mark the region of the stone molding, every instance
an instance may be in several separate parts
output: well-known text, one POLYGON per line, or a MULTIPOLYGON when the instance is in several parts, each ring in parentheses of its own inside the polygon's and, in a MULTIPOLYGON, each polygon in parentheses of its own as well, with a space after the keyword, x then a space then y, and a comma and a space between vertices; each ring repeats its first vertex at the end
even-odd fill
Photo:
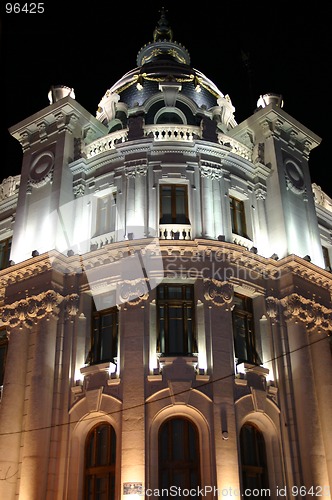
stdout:
POLYGON ((219 168, 209 166, 205 165, 200 165, 199 169, 201 177, 219 180, 223 177, 223 171, 219 168))
POLYGON ((267 314, 273 321, 278 321, 279 310, 286 320, 293 320, 296 322, 300 321, 304 323, 308 331, 316 329, 319 331, 323 331, 329 335, 331 335, 332 325, 332 309, 328 308, 321 304, 312 300, 306 298, 298 294, 294 293, 281 299, 277 299, 276 297, 266 297, 267 314))
POLYGON ((121 301, 127 305, 131 305, 132 306, 137 305, 144 301, 148 299, 149 295, 148 280, 139 278, 134 280, 125 280, 120 284, 120 288, 119 295, 121 301))
POLYGON ((0 201, 9 198, 17 193, 18 193, 18 189, 20 184, 20 180, 21 176, 19 175, 15 175, 17 176, 10 176, 4 179, 0 184, 0 201))
POLYGON ((39 295, 26 298, 5 306, 2 311, 2 322, 10 328, 14 328, 18 326, 23 327, 31 328, 33 324, 40 319, 52 317, 56 317, 59 313, 60 304, 63 303, 65 312, 68 317, 72 317, 78 313, 78 294, 72 294, 65 297, 52 290, 40 293, 39 295))
POLYGON ((215 305, 219 307, 232 302, 233 298, 234 287, 231 283, 227 282, 222 282, 215 279, 205 279, 204 282, 206 286, 206 290, 204 294, 204 298, 208 301, 210 301, 215 305))

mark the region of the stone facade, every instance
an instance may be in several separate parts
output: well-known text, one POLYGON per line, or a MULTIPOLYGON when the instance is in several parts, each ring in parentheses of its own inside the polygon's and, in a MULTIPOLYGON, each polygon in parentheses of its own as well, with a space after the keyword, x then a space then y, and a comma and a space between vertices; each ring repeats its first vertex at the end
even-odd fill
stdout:
POLYGON ((231 100, 200 72, 191 68, 189 52, 174 40, 163 13, 153 40, 138 52, 138 66, 106 91, 94 118, 74 98, 73 89, 54 89, 49 106, 9 130, 23 147, 22 175, 4 180, 0 187, 0 237, 8 259, 0 273, 1 309, 2 387, 0 407, 0 497, 9 500, 44 500, 123 499, 140 495, 157 499, 162 487, 202 488, 201 497, 210 499, 228 496, 262 496, 258 488, 265 488, 273 499, 316 494, 328 499, 332 486, 332 427, 332 362, 330 338, 332 326, 332 278, 330 265, 332 218, 331 201, 319 187, 311 184, 308 162, 310 152, 321 140, 282 109, 280 97, 269 94, 260 98, 256 112, 242 123, 236 124, 231 100), (188 459, 176 457, 181 466, 163 462, 164 441, 187 443, 188 459), (95 464, 89 450, 103 450, 103 443, 114 443, 114 454, 95 464), (258 450, 254 462, 245 456, 249 436, 258 450), (111 437, 98 438, 105 429, 112 429, 111 437), (184 432, 175 434, 177 424, 184 432))

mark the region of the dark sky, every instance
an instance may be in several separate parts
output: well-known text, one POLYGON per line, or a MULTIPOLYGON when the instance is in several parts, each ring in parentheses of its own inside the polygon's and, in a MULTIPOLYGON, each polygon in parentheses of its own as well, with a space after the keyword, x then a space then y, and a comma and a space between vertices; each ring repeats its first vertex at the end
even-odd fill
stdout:
POLYGON ((260 94, 274 92, 282 94, 284 101, 284 110, 320 137, 323 143, 311 153, 309 163, 313 182, 319 184, 328 195, 332 197, 331 162, 328 152, 330 137, 329 110, 332 88, 329 73, 331 65, 331 39, 332 25, 327 2, 311 2, 307 8, 303 1, 274 2, 246 1, 189 3, 176 1, 161 2, 143 1, 129 2, 70 0, 47 0, 42 4, 46 12, 40 14, 24 13, 5 14, 6 1, 1 1, 1 78, 2 82, 1 129, 1 146, 5 153, 1 166, 0 179, 20 173, 21 161, 21 149, 17 141, 11 138, 6 129, 49 105, 47 94, 52 84, 63 84, 74 88, 77 101, 94 115, 101 97, 122 75, 136 66, 136 56, 141 47, 152 40, 153 31, 159 18, 160 7, 165 6, 168 11, 167 16, 174 33, 174 40, 185 46, 190 53, 192 66, 202 72, 215 83, 224 94, 229 94, 235 109, 235 118, 239 123, 253 113, 260 94), (249 65, 244 63, 242 54, 246 54, 249 65))

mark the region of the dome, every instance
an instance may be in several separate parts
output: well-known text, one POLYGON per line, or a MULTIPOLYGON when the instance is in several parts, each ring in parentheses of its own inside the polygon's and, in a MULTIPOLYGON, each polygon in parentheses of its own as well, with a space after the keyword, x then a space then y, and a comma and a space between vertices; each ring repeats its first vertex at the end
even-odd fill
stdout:
POLYGON ((168 107, 168 120, 179 120, 182 113, 187 124, 197 125, 205 112, 210 110, 217 122, 224 120, 217 117, 219 108, 228 108, 228 114, 224 110, 219 114, 223 117, 228 115, 228 126, 232 127, 236 124, 233 115, 234 109, 228 96, 224 96, 215 84, 202 73, 191 66, 189 53, 184 46, 173 40, 173 33, 167 22, 164 9, 161 10, 161 17, 153 34, 153 41, 142 47, 137 56, 137 67, 128 72, 113 85, 106 93, 99 104, 96 116, 102 122, 109 125, 117 119, 123 123, 124 115, 141 113, 145 114, 145 123, 156 123, 156 113, 160 110, 161 106, 168 107), (189 107, 192 112, 187 112, 189 107), (178 108, 175 112, 172 108, 178 108), (167 88, 167 93, 163 92, 167 88))

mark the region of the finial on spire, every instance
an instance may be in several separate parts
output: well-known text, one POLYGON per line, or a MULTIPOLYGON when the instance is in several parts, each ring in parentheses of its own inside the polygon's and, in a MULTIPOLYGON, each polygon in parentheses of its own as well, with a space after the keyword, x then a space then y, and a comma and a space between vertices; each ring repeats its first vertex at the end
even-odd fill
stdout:
POLYGON ((166 13, 167 11, 163 6, 160 11, 159 11, 161 15, 156 27, 153 33, 153 38, 154 42, 159 41, 167 40, 168 41, 172 41, 173 35, 172 29, 170 27, 166 18, 166 13))

